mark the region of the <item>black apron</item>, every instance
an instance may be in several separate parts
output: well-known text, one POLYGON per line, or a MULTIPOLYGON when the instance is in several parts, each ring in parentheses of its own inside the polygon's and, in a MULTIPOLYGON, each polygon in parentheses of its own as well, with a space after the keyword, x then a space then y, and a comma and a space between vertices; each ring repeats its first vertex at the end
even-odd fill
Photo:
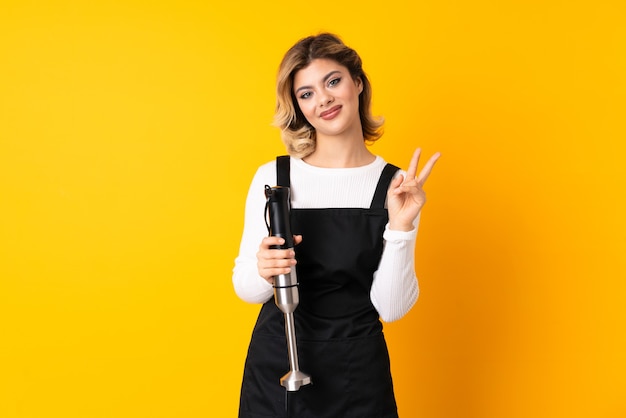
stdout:
MULTIPOLYGON (((240 402, 239 418, 398 418, 390 370, 389 357, 378 314, 371 302, 370 293, 374 273, 378 267, 383 248, 383 232, 389 217, 384 206, 388 187, 397 167, 387 164, 381 175, 370 208, 291 209, 292 232, 303 236, 303 242, 295 247, 300 301, 294 314, 300 369, 311 376, 313 383, 302 387, 297 392, 287 392, 278 381, 289 369, 283 314, 276 306, 273 298, 263 305, 254 329, 245 366, 240 402)), ((278 185, 289 186, 289 157, 278 157, 277 162, 278 185)))

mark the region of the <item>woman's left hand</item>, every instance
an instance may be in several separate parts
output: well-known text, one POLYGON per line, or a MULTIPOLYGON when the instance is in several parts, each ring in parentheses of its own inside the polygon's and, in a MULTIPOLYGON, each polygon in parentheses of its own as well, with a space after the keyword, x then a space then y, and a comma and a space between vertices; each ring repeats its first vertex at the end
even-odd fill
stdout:
POLYGON ((405 176, 400 175, 393 180, 390 185, 387 196, 387 202, 389 217, 389 228, 393 230, 409 231, 413 229, 415 220, 426 201, 426 197, 423 186, 430 174, 436 162, 440 158, 440 153, 436 153, 430 158, 422 169, 416 178, 416 174, 421 151, 418 147, 414 153, 405 176))

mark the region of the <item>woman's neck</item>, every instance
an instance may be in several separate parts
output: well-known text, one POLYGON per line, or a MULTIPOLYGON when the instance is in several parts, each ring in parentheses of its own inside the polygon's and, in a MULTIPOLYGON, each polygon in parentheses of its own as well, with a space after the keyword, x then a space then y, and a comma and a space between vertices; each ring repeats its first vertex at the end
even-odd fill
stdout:
POLYGON ((363 166, 373 162, 376 157, 370 152, 366 146, 362 136, 338 137, 322 137, 317 138, 315 151, 311 154, 303 159, 308 164, 319 167, 326 168, 350 168, 363 166))

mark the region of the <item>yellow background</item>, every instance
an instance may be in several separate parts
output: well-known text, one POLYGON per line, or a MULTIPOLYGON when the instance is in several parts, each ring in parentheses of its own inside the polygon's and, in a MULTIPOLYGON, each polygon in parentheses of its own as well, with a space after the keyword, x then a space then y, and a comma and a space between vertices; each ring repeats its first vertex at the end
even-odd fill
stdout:
POLYGON ((276 130, 270 126, 274 105, 274 76, 281 56, 298 38, 324 30, 336 32, 361 54, 374 87, 374 110, 387 118, 386 135, 371 150, 405 167, 415 146, 444 154, 427 185, 429 202, 424 210, 417 247, 417 269, 422 291, 420 302, 402 321, 386 325, 401 418, 626 417, 626 201, 625 196, 626 10, 623 1, 490 0, 293 2, 179 1, 2 1, 0 9, 0 418, 236 417, 243 360, 258 307, 237 300, 229 281, 241 231, 245 192, 257 166, 284 152, 276 130))

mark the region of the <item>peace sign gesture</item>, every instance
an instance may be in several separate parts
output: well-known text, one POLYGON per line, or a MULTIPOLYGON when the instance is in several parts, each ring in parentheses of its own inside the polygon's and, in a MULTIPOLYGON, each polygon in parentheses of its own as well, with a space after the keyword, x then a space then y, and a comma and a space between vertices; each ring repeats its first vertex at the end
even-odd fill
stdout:
POLYGON ((397 176, 391 183, 387 195, 387 201, 389 217, 389 228, 393 230, 409 231, 414 228, 413 223, 426 201, 426 197, 423 186, 430 174, 436 162, 440 158, 440 153, 436 153, 430 158, 416 177, 417 168, 421 153, 421 149, 417 148, 413 155, 408 169, 405 176, 397 176))

